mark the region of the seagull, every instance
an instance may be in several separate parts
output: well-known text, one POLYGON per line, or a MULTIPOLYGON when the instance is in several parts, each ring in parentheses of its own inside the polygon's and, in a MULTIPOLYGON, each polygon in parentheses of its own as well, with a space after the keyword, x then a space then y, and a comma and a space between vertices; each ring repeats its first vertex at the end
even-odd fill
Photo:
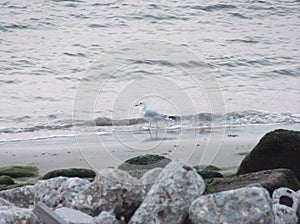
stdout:
POLYGON ((150 126, 151 128, 151 122, 154 121, 156 122, 156 127, 157 125, 157 121, 162 120, 169 121, 173 120, 173 118, 169 116, 156 111, 151 109, 148 109, 146 103, 142 101, 135 105, 135 107, 139 107, 140 112, 142 116, 145 120, 149 121, 150 126))

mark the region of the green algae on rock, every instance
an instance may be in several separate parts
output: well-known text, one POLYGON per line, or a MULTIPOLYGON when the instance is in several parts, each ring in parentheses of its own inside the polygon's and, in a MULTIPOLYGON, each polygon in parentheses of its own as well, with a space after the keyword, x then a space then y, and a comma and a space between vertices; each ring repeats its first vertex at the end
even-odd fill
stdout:
POLYGON ((9 176, 5 175, 1 175, 3 176, 0 176, 0 185, 11 185, 15 183, 13 179, 9 176))
POLYGON ((6 175, 12 178, 30 177, 34 177, 38 176, 38 171, 37 167, 33 166, 11 166, 7 167, 4 167, 0 168, 0 175, 6 175))
POLYGON ((81 168, 71 168, 67 169, 60 169, 51 171, 46 174, 42 177, 43 180, 61 176, 66 177, 71 177, 88 178, 94 178, 96 175, 95 171, 89 169, 81 168))

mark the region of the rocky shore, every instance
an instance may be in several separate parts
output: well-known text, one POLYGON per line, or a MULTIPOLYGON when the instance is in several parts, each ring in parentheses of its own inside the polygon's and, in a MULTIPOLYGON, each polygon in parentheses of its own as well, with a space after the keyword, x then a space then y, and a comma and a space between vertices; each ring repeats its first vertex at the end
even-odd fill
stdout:
POLYGON ((147 155, 128 160, 117 169, 109 168, 103 170, 97 174, 93 170, 83 169, 71 169, 57 170, 48 173, 42 177, 38 177, 37 169, 33 167, 10 167, 0 168, 0 224, 33 223, 46 223, 44 217, 37 212, 37 206, 41 203, 49 208, 54 217, 58 217, 65 223, 81 224, 86 223, 111 223, 115 224, 126 223, 179 223, 191 224, 202 223, 289 223, 294 224, 300 221, 300 165, 300 131, 276 130, 265 135, 251 152, 242 162, 236 173, 227 173, 218 167, 201 165, 193 167, 180 160, 171 160, 162 156, 154 155, 147 155), (26 182, 22 181, 26 177, 26 182))

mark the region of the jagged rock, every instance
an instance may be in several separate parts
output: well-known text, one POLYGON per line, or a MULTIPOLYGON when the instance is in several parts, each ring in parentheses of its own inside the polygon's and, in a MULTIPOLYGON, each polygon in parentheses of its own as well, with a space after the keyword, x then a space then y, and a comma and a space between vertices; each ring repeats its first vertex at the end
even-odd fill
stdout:
POLYGON ((128 173, 137 178, 141 178, 147 171, 157 167, 164 168, 171 160, 163 156, 157 155, 153 155, 149 154, 147 155, 139 156, 129 159, 119 166, 118 169, 127 171, 128 173))
POLYGON ((101 171, 92 184, 86 189, 78 194, 74 199, 72 203, 73 207, 93 216, 97 215, 102 211, 107 211, 113 209, 117 217, 130 217, 132 214, 140 204, 142 199, 142 190, 140 185, 139 180, 131 176, 127 172, 116 169, 108 168, 101 171))
POLYGON ((185 165, 184 162, 178 160, 174 160, 166 166, 159 176, 156 183, 154 183, 141 205, 134 214, 129 223, 132 224, 145 223, 150 224, 157 223, 155 224, 164 223, 182 223, 187 218, 189 205, 195 199, 204 192, 205 186, 203 180, 192 167, 185 165))
POLYGON ((66 177, 70 177, 87 178, 94 178, 96 175, 95 171, 89 169, 79 168, 71 168, 67 169, 60 169, 51 171, 44 175, 42 179, 50 179, 52 178, 61 176, 66 177))
POLYGON ((274 191, 272 196, 273 200, 273 209, 275 217, 275 223, 293 224, 297 223, 297 212, 298 208, 299 200, 296 194, 293 190, 286 188, 279 188, 274 191))
POLYGON ((56 177, 48 180, 42 180, 37 182, 34 186, 34 198, 35 202, 41 201, 45 203, 48 207, 52 208, 58 206, 67 206, 71 204, 71 202, 77 193, 87 188, 91 184, 88 180, 79 178, 56 177))
POLYGON ((28 207, 34 204, 34 186, 25 186, 23 187, 17 188, 1 191, 0 192, 0 196, 13 204, 18 207, 23 208, 30 208, 28 207))
POLYGON ((296 197, 298 198, 298 202, 297 211, 298 224, 300 224, 300 191, 299 189, 296 193, 296 197))
POLYGON ((200 197, 193 202, 189 210, 189 219, 193 224, 204 223, 218 224, 225 223, 237 224, 244 223, 274 223, 274 218, 272 210, 272 203, 271 199, 267 190, 261 187, 246 187, 244 188, 205 195, 200 197))
POLYGON ((241 175, 230 177, 225 178, 215 179, 211 182, 207 184, 207 189, 205 190, 209 193, 212 193, 244 187, 250 184, 259 183, 269 191, 271 195, 275 189, 282 187, 287 187, 296 190, 300 188, 300 184, 294 173, 290 170, 286 169, 276 169, 274 170, 268 170, 262 171, 241 175))
POLYGON ((93 218, 95 219, 93 220, 95 224, 125 224, 125 221, 124 220, 120 221, 116 219, 116 218, 111 212, 103 211, 97 216, 93 218))
POLYGON ((80 211, 70 208, 64 207, 60 207, 62 208, 55 209, 55 211, 54 212, 63 219, 66 223, 71 224, 90 224, 94 221, 93 217, 90 216, 80 211))
POLYGON ((143 192, 144 197, 148 192, 152 186, 156 181, 163 169, 161 168, 155 168, 148 171, 142 176, 140 180, 142 186, 143 192))
POLYGON ((2 198, 0 198, 0 207, 5 206, 12 206, 10 207, 15 206, 13 204, 6 200, 2 198))
POLYGON ((257 171, 274 169, 279 168, 287 168, 293 171, 296 175, 299 181, 300 179, 300 168, 299 164, 300 152, 300 132, 296 131, 284 130, 280 129, 268 133, 264 136, 251 152, 242 162, 238 170, 237 174, 244 174, 257 171))
POLYGON ((32 213, 32 210, 31 209, 15 207, 16 206, 0 206, 0 224, 13 224, 20 223, 20 224, 24 223, 29 223, 30 218, 32 213))

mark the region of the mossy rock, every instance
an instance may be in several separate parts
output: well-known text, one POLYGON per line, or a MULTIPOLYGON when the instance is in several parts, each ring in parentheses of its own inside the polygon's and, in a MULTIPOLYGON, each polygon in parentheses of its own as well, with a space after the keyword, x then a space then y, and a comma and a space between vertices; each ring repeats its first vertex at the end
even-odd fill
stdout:
POLYGON ((66 177, 71 177, 88 178, 94 178, 96 175, 95 171, 89 169, 79 168, 71 168, 67 169, 60 169, 51 171, 46 174, 41 178, 44 179, 48 179, 61 176, 66 177))
POLYGON ((279 168, 286 168, 292 170, 296 175, 299 181, 300 179, 300 168, 299 164, 300 154, 300 132, 297 131, 279 129, 274 131, 270 132, 263 136, 263 137, 251 152, 248 156, 245 157, 240 166, 238 170, 237 174, 245 174, 258 171, 274 169, 279 168))
POLYGON ((30 177, 34 177, 38 176, 38 171, 37 167, 31 166, 10 166, 8 167, 4 167, 0 168, 0 175, 4 175, 8 176, 12 178, 30 177))
POLYGON ((0 185, 11 185, 15 183, 13 179, 9 176, 5 175, 1 175, 3 176, 0 176, 0 185))
POLYGON ((146 154, 148 155, 139 156, 129 159, 119 166, 118 169, 123 170, 127 170, 125 171, 132 170, 144 170, 146 171, 155 168, 159 167, 164 168, 171 160, 163 156, 158 155, 146 154))
POLYGON ((198 165, 193 167, 198 171, 202 170, 211 171, 220 171, 223 169, 213 165, 198 165))
POLYGON ((220 173, 215 171, 204 170, 200 170, 202 171, 197 171, 197 172, 203 179, 216 178, 221 178, 224 176, 220 173))

